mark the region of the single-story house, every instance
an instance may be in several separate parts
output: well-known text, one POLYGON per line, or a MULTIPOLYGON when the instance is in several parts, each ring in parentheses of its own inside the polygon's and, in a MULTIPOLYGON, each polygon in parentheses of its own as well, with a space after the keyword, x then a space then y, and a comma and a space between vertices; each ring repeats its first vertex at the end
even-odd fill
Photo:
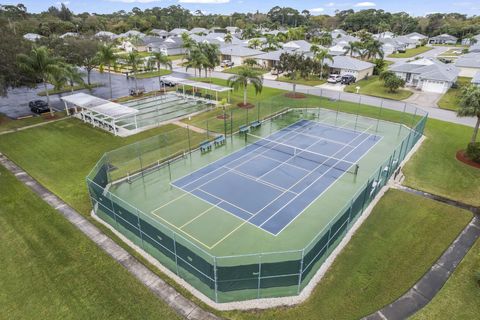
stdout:
POLYGON ((38 34, 34 33, 25 33, 27 34, 23 35, 23 38, 29 41, 36 41, 42 38, 42 36, 38 34))
POLYGON ((240 28, 233 26, 229 26, 225 27, 225 30, 230 33, 234 34, 240 32, 240 28))
POLYGON ((480 86, 480 71, 478 72, 474 75, 474 76, 471 81, 471 83, 477 86, 480 86))
POLYGON ((271 69, 276 67, 279 63, 281 54, 286 53, 292 53, 292 50, 284 49, 280 49, 278 50, 272 51, 264 53, 254 57, 257 61, 259 65, 267 69, 271 69))
POLYGON ((170 36, 170 33, 168 31, 161 29, 152 29, 150 32, 150 33, 160 37, 164 39, 165 39, 170 36))
POLYGON ((123 50, 128 53, 135 51, 138 51, 137 47, 129 41, 127 40, 123 40, 125 41, 122 41, 118 48, 123 50))
POLYGON ((467 46, 474 45, 480 43, 480 34, 474 36, 473 37, 469 37, 462 39, 461 44, 467 46), (472 38, 476 40, 473 41, 473 44, 471 40, 472 38))
POLYGON ((415 40, 418 42, 421 42, 423 40, 428 38, 428 37, 424 35, 417 32, 413 32, 405 35, 403 36, 406 37, 410 39, 415 40))
POLYGON ((479 42, 475 44, 470 46, 468 50, 470 51, 468 52, 479 53, 480 53, 480 40, 479 42))
POLYGON ((112 40, 118 37, 117 36, 115 33, 114 33, 107 31, 98 31, 94 36, 94 37, 103 39, 107 39, 112 40))
POLYGON ((67 32, 59 36, 60 38, 73 37, 78 37, 79 35, 78 33, 74 32, 67 32))
POLYGON ((471 53, 470 53, 460 56, 455 63, 455 66, 459 68, 460 72, 460 76, 467 77, 473 77, 479 70, 480 72, 480 53, 475 52, 471 53))
POLYGON ((283 48, 289 50, 294 50, 297 52, 310 52, 312 44, 304 40, 294 40, 296 41, 291 41, 284 44, 283 43, 283 48))
POLYGON ((346 35, 340 34, 338 34, 338 36, 332 38, 332 44, 335 45, 341 43, 358 42, 361 40, 358 38, 350 35, 344 34, 346 35))
POLYGON ((394 38, 397 42, 404 44, 406 49, 412 49, 417 47, 420 43, 419 41, 405 36, 399 36, 394 38))
POLYGON ((406 85, 426 92, 445 93, 457 80, 459 73, 459 69, 452 65, 443 63, 437 60, 424 58, 404 63, 400 63, 392 65, 389 70, 393 72, 399 77, 406 81, 406 85))
POLYGON ((387 31, 386 32, 378 33, 373 35, 373 38, 376 39, 380 40, 381 39, 394 38, 394 33, 387 31))
POLYGON ((254 58, 254 57, 264 53, 262 51, 245 47, 241 45, 229 45, 220 48, 221 54, 221 60, 228 60, 232 61, 236 65, 242 65, 244 61, 249 58, 254 58))
POLYGON ((407 48, 407 44, 398 40, 396 39, 398 38, 380 38, 378 39, 382 44, 382 48, 384 52, 384 55, 387 56, 393 53, 395 53, 401 51, 405 51, 407 48))
POLYGON ((357 81, 373 75, 373 71, 375 65, 371 63, 347 56, 333 56, 333 63, 329 60, 325 60, 325 64, 329 66, 329 74, 349 75, 353 75, 357 81))
POLYGON ((152 42, 146 45, 146 51, 151 52, 161 52, 166 55, 173 55, 184 54, 185 50, 183 46, 183 40, 179 37, 169 37, 171 38, 164 39, 157 41, 152 42))
POLYGON ((145 34, 136 30, 130 30, 126 32, 119 35, 118 37, 122 38, 126 38, 135 37, 141 38, 145 37, 145 34))
POLYGON ((437 36, 429 38, 428 43, 431 44, 449 44, 453 45, 457 43, 458 39, 457 37, 450 35, 446 34, 442 34, 437 36))
POLYGON ((207 29, 206 28, 196 27, 197 28, 192 28, 189 32, 189 34, 194 35, 192 34, 201 35, 205 35, 211 32, 207 29))
POLYGON ((332 39, 334 39, 339 38, 345 36, 347 36, 347 32, 341 29, 335 29, 330 33, 332 37, 332 39))
POLYGON ((173 36, 180 36, 184 33, 188 33, 190 32, 186 29, 182 28, 176 28, 172 30, 169 33, 173 36))

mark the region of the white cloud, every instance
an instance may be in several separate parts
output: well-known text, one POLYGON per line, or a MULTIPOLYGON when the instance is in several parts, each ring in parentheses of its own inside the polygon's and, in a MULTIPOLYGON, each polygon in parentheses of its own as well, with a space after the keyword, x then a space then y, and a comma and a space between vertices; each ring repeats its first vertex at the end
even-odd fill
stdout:
POLYGON ((231 1, 229 0, 179 0, 179 3, 199 4, 221 4, 228 3, 231 1))
POLYGON ((359 2, 354 5, 354 7, 374 7, 377 5, 373 2, 359 2))
POLYGON ((113 2, 131 3, 149 3, 162 1, 160 0, 107 0, 113 2))
POLYGON ((313 8, 308 10, 309 12, 314 13, 320 13, 324 11, 324 8, 318 7, 320 8, 313 8))
POLYGON ((70 1, 59 1, 55 3, 60 6, 62 4, 66 5, 70 4, 70 1))
POLYGON ((324 5, 327 7, 334 7, 335 6, 335 2, 330 2, 324 5))

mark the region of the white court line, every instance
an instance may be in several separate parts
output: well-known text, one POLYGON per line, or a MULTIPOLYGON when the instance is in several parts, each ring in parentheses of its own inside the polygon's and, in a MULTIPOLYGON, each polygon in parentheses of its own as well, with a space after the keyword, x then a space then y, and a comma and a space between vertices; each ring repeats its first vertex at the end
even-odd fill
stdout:
MULTIPOLYGON (((221 201, 219 202, 224 202, 234 207, 235 207, 240 210, 245 212, 251 216, 253 215, 253 213, 243 208, 239 207, 236 205, 214 195, 202 189, 197 189, 219 200, 221 201)), ((220 209, 224 210, 221 208, 220 208, 220 209)))
MULTIPOLYGON (((275 216, 283 209, 299 196, 301 195, 309 188, 320 179, 333 169, 333 167, 329 168, 326 172, 316 179, 299 193, 299 194, 284 205, 279 209, 271 216, 260 225, 261 227, 275 216)), ((367 140, 367 139, 371 137, 369 133, 366 138, 365 138, 350 151, 341 158, 343 159, 357 149, 357 147, 367 140)), ((356 138, 352 140, 350 144, 354 142, 359 137, 365 133, 361 132, 356 138)), ((318 166, 313 170, 312 169, 312 173, 322 166, 325 161, 323 163, 318 166)), ((305 176, 290 188, 290 189, 297 185, 300 181, 304 180, 305 176)), ((334 155, 338 154, 341 150, 342 151, 345 147, 336 152, 334 155)), ((366 129, 369 131, 370 127, 366 129)), ((340 159, 337 163, 341 161, 340 159)), ((342 175, 343 176, 344 172, 342 175)))
MULTIPOLYGON (((343 142, 331 139, 326 138, 321 136, 319 136, 312 134, 307 133, 304 131, 292 129, 291 131, 297 132, 303 135, 314 138, 328 141, 342 145, 349 145, 343 142)), ((322 124, 320 122, 314 121, 310 121, 315 125, 308 127, 309 126, 305 126, 305 128, 314 128, 316 127, 321 128, 322 124)), ((324 118, 327 119, 328 117, 324 118)), ((330 128, 325 128, 328 129, 330 128)))
POLYGON ((262 157, 278 162, 282 164, 282 165, 286 165, 292 167, 302 170, 306 172, 310 172, 310 171, 306 169, 296 165, 288 163, 285 163, 277 159, 272 158, 265 155, 262 155, 262 157))
POLYGON ((223 202, 224 201, 220 201, 220 202, 212 206, 205 210, 201 213, 185 223, 181 226, 180 225, 179 229, 182 229, 189 224, 198 218, 202 216, 211 210, 217 207, 218 207, 219 204, 223 202))
POLYGON ((297 194, 294 192, 288 191, 288 190, 272 183, 262 180, 254 176, 249 175, 235 169, 232 169, 232 172, 246 178, 247 179, 254 181, 272 188, 282 192, 290 192, 294 194, 297 194))

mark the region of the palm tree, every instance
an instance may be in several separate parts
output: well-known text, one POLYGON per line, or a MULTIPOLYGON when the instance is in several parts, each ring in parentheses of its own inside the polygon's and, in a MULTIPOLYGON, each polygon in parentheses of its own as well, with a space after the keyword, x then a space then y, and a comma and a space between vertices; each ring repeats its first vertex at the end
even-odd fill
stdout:
POLYGON ((139 91, 138 90, 138 84, 136 75, 138 70, 138 66, 143 63, 143 59, 140 56, 137 51, 133 51, 129 53, 126 60, 129 65, 131 66, 134 79, 135 87, 135 92, 139 91))
POLYGON ((70 85, 71 89, 72 94, 73 93, 75 84, 84 85, 84 73, 80 71, 77 67, 69 64, 67 64, 62 67, 64 75, 66 79, 70 85))
POLYGON ((461 117, 477 117, 477 120, 470 143, 470 144, 474 145, 476 142, 480 124, 480 87, 472 85, 465 87, 462 91, 462 96, 460 100, 460 107, 457 112, 457 115, 461 117))
POLYGON ((256 60, 252 58, 248 58, 243 61, 243 64, 251 68, 256 67, 254 66, 258 66, 258 64, 257 60, 256 60))
POLYGON ((196 46, 191 49, 189 54, 187 57, 187 61, 185 65, 187 71, 190 67, 195 69, 195 75, 196 77, 196 72, 198 69, 199 73, 199 76, 201 76, 201 71, 203 68, 207 63, 207 59, 205 55, 198 47, 199 46, 196 46))
POLYGON ((107 45, 101 46, 97 55, 98 61, 100 65, 100 70, 103 72, 105 65, 107 68, 108 75, 109 79, 110 97, 111 100, 113 97, 112 87, 111 76, 111 67, 116 65, 117 57, 114 52, 112 43, 111 45, 107 45))
POLYGON ((321 34, 318 40, 318 43, 323 46, 327 46, 328 47, 332 45, 333 41, 333 39, 330 33, 325 32, 321 34))
POLYGON ((378 56, 381 59, 385 58, 384 57, 384 52, 382 48, 383 44, 380 41, 376 40, 372 40, 365 43, 365 54, 368 60, 369 59, 374 58, 378 56))
POLYGON ((345 53, 346 55, 350 55, 352 57, 356 54, 360 55, 361 51, 361 44, 358 42, 350 42, 345 46, 344 47, 345 53))
POLYGON ((195 44, 195 42, 190 36, 188 33, 185 32, 181 34, 181 38, 183 43, 183 48, 184 48, 186 53, 189 54, 190 51, 195 44))
POLYGON ((266 48, 269 52, 270 51, 277 49, 280 46, 278 41, 276 37, 270 34, 267 34, 266 36, 266 40, 265 45, 266 43, 266 48))
POLYGON ((325 60, 328 60, 332 62, 333 64, 333 57, 329 52, 327 49, 321 49, 314 55, 314 59, 320 62, 320 79, 324 78, 323 77, 323 69, 325 64, 325 60))
POLYGON ((160 70, 162 65, 171 70, 173 69, 171 60, 169 59, 167 55, 166 55, 161 52, 153 52, 149 62, 152 63, 156 64, 157 69, 159 73, 159 78, 158 76, 160 89, 161 89, 161 74, 160 70))
POLYGON ((50 99, 47 87, 47 82, 52 79, 54 75, 61 74, 60 59, 52 55, 44 45, 39 47, 35 47, 31 50, 29 54, 19 54, 17 57, 17 62, 19 67, 24 71, 29 74, 33 77, 39 78, 42 80, 51 116, 53 117, 53 110, 50 105, 50 99))
POLYGON ((316 53, 318 53, 320 51, 320 47, 318 45, 314 44, 312 44, 310 48, 310 50, 313 54, 315 57, 316 53))
POLYGON ((255 94, 257 94, 261 92, 263 88, 263 77, 249 67, 240 67, 237 74, 233 75, 227 80, 227 84, 235 90, 243 89, 243 106, 247 106, 247 89, 249 84, 252 84, 254 86, 255 94))
POLYGON ((279 32, 275 37, 277 41, 283 43, 287 41, 288 39, 287 35, 285 33, 279 32))
POLYGON ((227 32, 224 38, 225 43, 229 44, 232 43, 233 37, 231 33, 229 32, 227 32))
POLYGON ((255 29, 252 25, 249 25, 243 30, 242 35, 242 39, 247 40, 245 39, 249 39, 255 37, 257 33, 255 29))
POLYGON ((297 53, 293 54, 285 53, 281 53, 278 66, 279 71, 286 72, 286 76, 292 81, 293 93, 294 97, 296 94, 296 80, 298 76, 307 77, 310 71, 311 59, 307 60, 303 54, 299 54, 297 53))
POLYGON ((262 41, 259 39, 255 38, 248 41, 248 47, 253 49, 257 49, 258 48, 262 45, 262 41))

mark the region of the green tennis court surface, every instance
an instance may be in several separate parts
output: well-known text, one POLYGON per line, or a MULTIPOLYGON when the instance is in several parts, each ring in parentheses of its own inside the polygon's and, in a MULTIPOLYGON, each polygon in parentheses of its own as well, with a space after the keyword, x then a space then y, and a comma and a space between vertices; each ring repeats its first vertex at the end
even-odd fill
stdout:
POLYGON ((146 149, 126 161, 114 151, 104 157, 91 174, 90 190, 97 214, 211 299, 220 302, 298 294, 348 229, 394 172, 404 157, 421 136, 426 116, 412 130, 404 125, 321 109, 307 109, 289 111, 263 123, 247 135, 234 134, 226 138, 226 144, 211 145, 211 151, 203 152, 186 150, 168 162, 152 161, 151 150, 146 149), (143 171, 133 170, 132 161, 140 161, 143 171))

